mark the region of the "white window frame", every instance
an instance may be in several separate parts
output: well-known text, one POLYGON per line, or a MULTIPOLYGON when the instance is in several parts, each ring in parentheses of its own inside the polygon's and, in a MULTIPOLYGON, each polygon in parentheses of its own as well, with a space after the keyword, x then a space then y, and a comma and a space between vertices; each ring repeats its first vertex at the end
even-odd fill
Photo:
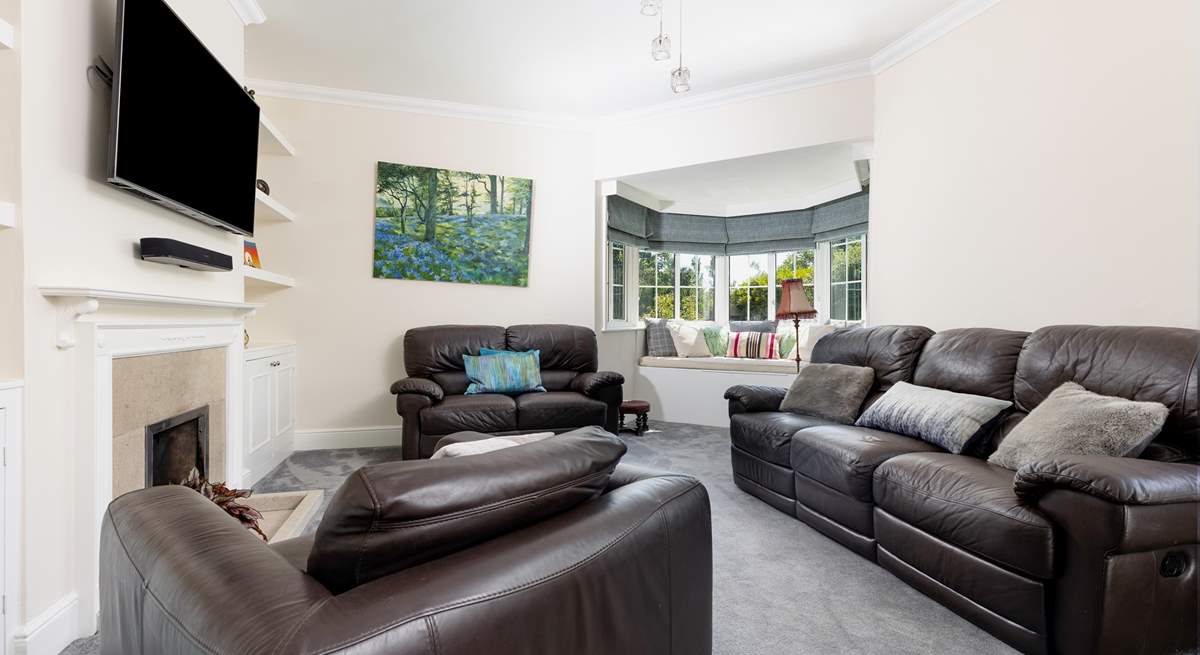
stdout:
MULTIPOLYGON (((682 289, 693 289, 697 290, 698 298, 700 293, 709 287, 701 286, 681 286, 681 273, 682 269, 681 260, 681 256, 694 257, 713 257, 718 261, 724 256, 718 255, 706 255, 691 253, 675 252, 675 318, 680 320, 681 314, 682 289)), ((714 318, 711 320, 716 323, 718 315, 715 299, 719 286, 714 286, 714 318)), ((688 319, 698 321, 707 321, 710 319, 688 319)), ((719 281, 714 275, 714 285, 719 281)))
MULTIPOLYGON (((827 291, 827 310, 822 316, 828 316, 831 324, 842 326, 866 324, 867 315, 867 280, 868 240, 866 232, 820 243, 824 246, 824 254, 819 258, 824 260, 825 278, 828 282, 824 286, 827 291), (848 246, 855 242, 861 242, 861 256, 860 279, 850 280, 847 274, 847 280, 840 282, 833 281, 831 268, 833 247, 844 244, 848 246), (843 319, 837 319, 832 316, 832 300, 837 291, 836 287, 843 287, 846 300, 847 316, 849 315, 848 308, 848 293, 849 285, 855 282, 860 282, 860 319, 855 320, 843 319)), ((814 282, 816 273, 814 270, 814 282)))

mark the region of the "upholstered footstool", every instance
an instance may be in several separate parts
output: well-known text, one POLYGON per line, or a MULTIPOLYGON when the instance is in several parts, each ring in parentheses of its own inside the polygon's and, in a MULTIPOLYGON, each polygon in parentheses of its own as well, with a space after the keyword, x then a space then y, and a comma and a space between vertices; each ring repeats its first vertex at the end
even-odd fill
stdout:
POLYGON ((640 400, 627 400, 622 402, 620 409, 620 426, 622 430, 624 429, 626 415, 635 415, 635 421, 633 430, 636 435, 640 436, 648 429, 648 413, 651 407, 649 402, 640 400))

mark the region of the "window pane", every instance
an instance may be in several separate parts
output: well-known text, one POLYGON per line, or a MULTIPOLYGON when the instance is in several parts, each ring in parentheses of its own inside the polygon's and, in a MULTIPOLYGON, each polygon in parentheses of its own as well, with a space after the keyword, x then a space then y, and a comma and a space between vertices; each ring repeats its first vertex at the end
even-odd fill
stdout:
POLYGON ((847 256, 848 264, 848 270, 847 279, 853 281, 862 279, 862 269, 863 265, 862 256, 862 241, 854 241, 848 247, 848 252, 847 256))
POLYGON ((854 321, 862 320, 862 286, 861 282, 853 282, 848 285, 847 314, 847 320, 854 321))
POLYGON ((831 311, 830 316, 832 320, 846 320, 846 285, 834 285, 831 289, 831 311))
POLYGON ((655 291, 654 287, 641 287, 639 290, 639 314, 640 318, 656 318, 655 291))
POLYGON ((625 299, 624 288, 620 286, 612 286, 611 306, 612 320, 625 320, 625 299))
POLYGON ((697 311, 697 290, 694 288, 681 288, 679 292, 680 294, 680 318, 684 320, 698 320, 697 311))
POLYGON ((698 314, 697 319, 711 321, 715 320, 715 290, 710 288, 700 291, 698 314))
POLYGON ((845 282, 847 278, 847 260, 846 262, 847 251, 846 244, 842 242, 831 247, 831 282, 845 282))
POLYGON ((749 316, 748 320, 766 320, 768 317, 768 290, 764 287, 752 287, 750 290, 750 303, 749 316))
POLYGON ((647 286, 653 286, 655 281, 654 269, 655 255, 647 250, 639 250, 639 284, 644 287, 647 286))
POLYGON ((733 256, 729 257, 730 267, 730 286, 753 285, 766 285, 768 276, 767 259, 767 254, 749 255, 733 256))
POLYGON ((659 253, 657 256, 656 266, 657 272, 657 286, 673 287, 675 283, 675 255, 671 253, 659 253))
POLYGON ((715 287, 716 281, 716 256, 710 256, 706 257, 701 257, 700 278, 701 286, 708 287, 715 287))
POLYGON ((624 284, 624 260, 625 252, 624 247, 618 244, 613 244, 611 251, 611 258, 612 268, 610 282, 616 284, 624 284))
POLYGON ((677 255, 680 259, 680 271, 679 284, 681 287, 686 286, 698 286, 698 279, 699 257, 691 255, 677 255))
POLYGON ((659 287, 656 300, 657 310, 657 317, 669 319, 675 318, 675 294, 673 288, 666 288, 666 289, 659 287))
POLYGON ((729 308, 730 320, 747 320, 747 308, 749 291, 745 288, 731 289, 730 293, 729 308))

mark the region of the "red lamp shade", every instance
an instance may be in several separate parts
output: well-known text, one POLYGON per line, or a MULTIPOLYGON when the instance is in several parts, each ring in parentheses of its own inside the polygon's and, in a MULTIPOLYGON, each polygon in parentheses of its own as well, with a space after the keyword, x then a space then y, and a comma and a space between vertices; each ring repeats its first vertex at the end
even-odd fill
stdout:
POLYGON ((817 317, 817 312, 807 297, 802 279, 789 279, 782 281, 782 296, 776 315, 776 319, 807 319, 817 317))

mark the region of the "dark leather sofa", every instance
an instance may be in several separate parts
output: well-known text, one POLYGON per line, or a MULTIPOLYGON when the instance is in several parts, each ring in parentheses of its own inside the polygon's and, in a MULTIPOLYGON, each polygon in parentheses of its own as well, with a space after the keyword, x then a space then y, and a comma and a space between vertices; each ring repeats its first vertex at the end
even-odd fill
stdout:
POLYGON ((404 366, 409 377, 395 382, 390 391, 397 396, 397 411, 403 420, 403 455, 405 459, 429 458, 441 438, 454 432, 469 431, 500 435, 544 431, 562 432, 593 425, 617 433, 624 377, 614 372, 597 372, 597 343, 594 331, 580 326, 542 324, 505 327, 444 325, 410 329, 404 336, 404 366), (478 355, 482 348, 519 351, 540 350, 543 386, 548 391, 511 396, 498 394, 464 395, 468 385, 462 355, 478 355))
POLYGON ((1014 407, 998 420, 987 446, 972 456, 949 454, 930 444, 907 437, 778 411, 785 389, 740 386, 728 390, 733 469, 736 485, 887 569, 911 585, 1025 653, 1173 653, 1197 648, 1200 489, 1199 330, 1147 327, 1053 326, 1030 333, 991 329, 957 329, 936 333, 924 327, 883 326, 842 330, 823 337, 815 346, 812 361, 873 367, 877 380, 864 408, 897 381, 1014 401, 1014 407), (1062 457, 1010 471, 985 461, 1000 440, 1055 388, 1070 380, 1098 393, 1165 404, 1170 411, 1164 430, 1141 458, 1062 457))
MULTIPOLYGON (((709 655, 711 651, 712 571, 709 499, 703 486, 693 478, 652 472, 622 465, 575 478, 579 460, 535 444, 480 457, 399 462, 360 469, 336 493, 316 534, 267 546, 209 500, 182 486, 159 486, 127 494, 113 501, 104 517, 101 544, 101 650, 103 655, 203 653, 213 655, 501 655, 571 653, 575 655, 709 655), (539 490, 532 502, 492 502, 496 494, 523 492, 529 486, 539 490), (482 503, 465 512, 454 503, 469 495, 482 503), (507 474, 501 478, 484 469, 489 459, 507 474), (556 484, 557 476, 571 479, 571 485, 556 484)), ((617 439, 592 427, 591 442, 617 439)))

